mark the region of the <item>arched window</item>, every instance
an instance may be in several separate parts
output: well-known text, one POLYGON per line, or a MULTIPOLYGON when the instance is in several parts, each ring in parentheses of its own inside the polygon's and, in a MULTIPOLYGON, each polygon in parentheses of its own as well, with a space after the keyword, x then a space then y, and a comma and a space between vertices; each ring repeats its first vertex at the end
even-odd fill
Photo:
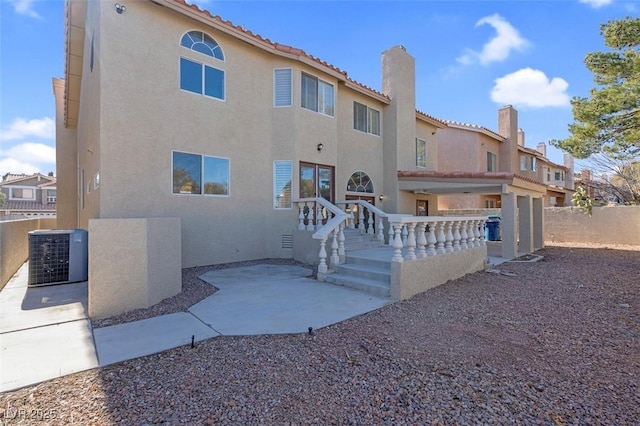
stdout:
MULTIPOLYGON (((222 100, 225 100, 225 71, 202 62, 182 56, 180 59, 180 88, 186 91, 222 100)), ((180 46, 218 60, 224 61, 224 56, 221 48, 213 38, 201 31, 194 30, 186 33, 181 37, 180 46)))
POLYGON ((224 62, 224 56, 221 48, 217 42, 211 37, 203 32, 193 30, 195 31, 190 31, 183 35, 180 45, 184 47, 220 60, 224 62))
POLYGON ((365 172, 361 171, 357 171, 352 174, 348 181, 346 190, 350 192, 374 193, 373 184, 370 178, 365 172))

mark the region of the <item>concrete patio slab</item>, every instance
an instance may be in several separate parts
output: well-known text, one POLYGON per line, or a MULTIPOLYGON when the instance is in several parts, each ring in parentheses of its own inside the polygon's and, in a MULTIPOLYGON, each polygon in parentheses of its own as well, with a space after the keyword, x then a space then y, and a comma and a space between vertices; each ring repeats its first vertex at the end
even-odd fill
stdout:
POLYGON ((85 319, 13 332, 0 334, 0 392, 10 390, 73 373, 97 367, 98 363, 94 347, 90 321, 85 319))
POLYGON ((0 292, 0 333, 4 333, 87 318, 87 282, 28 288, 28 263, 25 263, 0 292))
POLYGON ((297 333, 307 332, 309 327, 316 329, 374 310, 393 302, 391 298, 379 297, 351 289, 319 282, 305 277, 312 273, 309 269, 291 266, 273 265, 255 265, 244 267, 210 272, 203 274, 200 278, 215 285, 220 291, 188 309, 191 313, 223 335, 247 335, 297 333), (264 266, 276 267, 279 273, 275 280, 273 274, 266 275, 264 266))
POLYGON ((185 312, 181 312, 113 326, 95 329, 93 332, 100 366, 103 366, 130 359, 152 354, 191 343, 192 336, 195 336, 195 341, 199 341, 220 335, 217 332, 208 327, 192 315, 185 312))

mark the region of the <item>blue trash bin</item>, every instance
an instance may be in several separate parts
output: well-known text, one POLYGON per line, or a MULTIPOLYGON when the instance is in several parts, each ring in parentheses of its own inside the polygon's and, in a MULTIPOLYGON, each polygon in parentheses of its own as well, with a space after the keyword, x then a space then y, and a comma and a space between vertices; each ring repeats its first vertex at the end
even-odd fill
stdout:
POLYGON ((489 216, 487 221, 485 224, 485 240, 490 241, 500 241, 500 216, 489 216))

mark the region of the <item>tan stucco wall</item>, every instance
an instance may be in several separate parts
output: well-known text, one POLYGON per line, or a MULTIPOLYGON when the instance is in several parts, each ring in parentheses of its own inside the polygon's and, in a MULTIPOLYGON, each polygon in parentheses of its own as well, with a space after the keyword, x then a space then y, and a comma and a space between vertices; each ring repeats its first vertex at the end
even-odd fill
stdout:
POLYGON ((308 59, 299 60, 271 54, 216 29, 149 2, 129 2, 125 14, 117 14, 110 3, 92 2, 87 15, 82 105, 78 133, 79 174, 85 169, 84 183, 100 171, 100 188, 85 195, 85 209, 81 209, 79 221, 82 227, 90 219, 169 217, 180 217, 182 233, 182 264, 186 267, 269 257, 293 257, 293 250, 282 247, 282 236, 292 234, 297 225, 298 209, 273 210, 273 161, 288 160, 292 162, 292 196, 299 196, 298 174, 300 161, 335 166, 334 186, 336 200, 345 199, 347 179, 355 171, 364 170, 373 180, 376 199, 383 193, 387 200, 378 206, 392 213, 400 209, 414 213, 416 196, 412 194, 397 195, 397 169, 415 170, 415 136, 427 141, 428 169, 435 169, 438 161, 435 126, 415 119, 415 64, 413 58, 400 48, 390 49, 391 61, 383 61, 383 92, 393 97, 390 106, 380 95, 366 96, 338 79, 345 79, 338 71, 314 69, 308 59), (173 150, 230 159, 230 197, 172 194, 172 154, 173 150), (224 70, 226 100, 222 101, 179 90, 179 61, 181 56, 224 70), (306 72, 335 86, 335 118, 301 108, 301 72, 306 72), (179 46, 182 35, 190 30, 202 30, 218 42, 224 53, 224 63, 179 46), (382 136, 375 136, 353 130, 353 100, 379 110, 381 115, 382 136), (293 106, 273 108, 273 72, 274 68, 291 68, 293 72, 293 106), (94 41, 94 71, 90 72, 88 64, 92 37, 94 41), (316 148, 320 142, 324 147, 320 153, 316 148))
MULTIPOLYGON (((114 14, 113 5, 105 11, 106 2, 88 2, 84 46, 82 88, 80 99, 80 108, 78 117, 77 136, 78 145, 77 154, 78 161, 77 168, 78 192, 78 215, 79 227, 86 229, 90 219, 100 217, 100 201, 101 189, 94 189, 94 180, 96 173, 100 172, 101 183, 103 179, 100 169, 101 144, 103 127, 101 121, 101 106, 102 100, 101 75, 105 72, 104 69, 111 69, 110 65, 102 65, 102 50, 103 38, 101 33, 100 18, 102 14, 114 14), (91 67, 91 59, 92 39, 94 52, 93 69, 91 67)), ((119 64, 114 69, 119 69, 119 64)))
POLYGON ((403 300, 440 285, 450 280, 456 279, 470 273, 484 270, 487 265, 487 246, 482 246, 455 252, 448 253, 410 261, 391 263, 391 298, 403 300))
POLYGON ((610 207, 593 207, 591 218, 580 209, 575 207, 557 208, 545 208, 545 230, 544 237, 546 242, 565 242, 634 245, 640 245, 640 206, 614 206, 610 207))
POLYGON ((134 309, 150 307, 164 299, 178 294, 182 290, 181 273, 181 245, 180 218, 150 218, 148 219, 93 219, 89 221, 89 267, 88 300, 89 316, 94 319, 111 317, 134 309))
POLYGON ((77 133, 75 128, 66 128, 64 125, 64 100, 65 80, 53 78, 53 84, 56 112, 56 183, 57 187, 56 202, 56 214, 59 224, 62 229, 70 229, 78 227, 78 215, 77 202, 78 197, 77 154, 77 133))
POLYGON ((29 250, 28 232, 41 229, 56 229, 56 218, 51 218, 35 219, 23 219, 4 221, 0 221, 0 290, 9 280, 28 258, 29 250))

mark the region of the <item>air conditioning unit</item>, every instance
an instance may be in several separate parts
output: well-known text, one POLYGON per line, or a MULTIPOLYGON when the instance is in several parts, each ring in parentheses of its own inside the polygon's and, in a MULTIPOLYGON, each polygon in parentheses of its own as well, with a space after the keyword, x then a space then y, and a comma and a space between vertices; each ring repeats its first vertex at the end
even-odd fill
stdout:
POLYGON ((44 230, 32 231, 28 233, 29 245, 29 266, 28 287, 88 281, 88 234, 86 230, 77 229, 73 230, 44 230))

